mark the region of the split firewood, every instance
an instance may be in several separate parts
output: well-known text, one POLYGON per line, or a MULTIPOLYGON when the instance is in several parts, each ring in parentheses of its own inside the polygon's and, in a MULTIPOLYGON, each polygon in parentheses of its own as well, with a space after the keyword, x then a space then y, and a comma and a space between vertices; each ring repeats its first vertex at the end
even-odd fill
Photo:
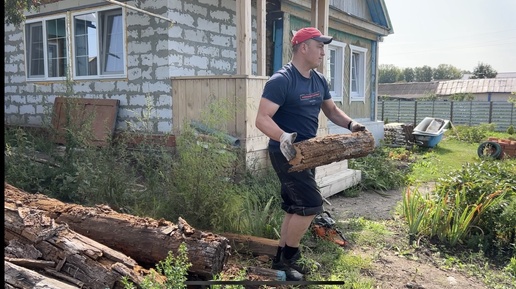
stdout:
POLYGON ((375 144, 373 135, 368 131, 362 131, 349 134, 334 134, 318 137, 295 143, 293 145, 296 151, 296 157, 289 162, 292 167, 289 170, 289 172, 295 172, 313 168, 324 165, 343 160, 348 159, 363 157, 369 154, 374 150, 375 144))
POLYGON ((6 183, 4 183, 4 197, 5 206, 9 203, 24 208, 34 208, 46 211, 46 215, 59 224, 67 224, 70 229, 82 235, 92 239, 132 258, 142 266, 148 268, 152 268, 167 257, 170 250, 176 255, 181 244, 185 243, 187 247, 187 253, 189 261, 192 265, 189 270, 190 273, 204 277, 212 277, 222 271, 224 265, 228 258, 230 246, 227 238, 212 233, 200 231, 193 228, 180 217, 177 225, 164 219, 157 220, 119 213, 104 205, 89 207, 73 204, 67 204, 40 194, 28 194, 6 183))

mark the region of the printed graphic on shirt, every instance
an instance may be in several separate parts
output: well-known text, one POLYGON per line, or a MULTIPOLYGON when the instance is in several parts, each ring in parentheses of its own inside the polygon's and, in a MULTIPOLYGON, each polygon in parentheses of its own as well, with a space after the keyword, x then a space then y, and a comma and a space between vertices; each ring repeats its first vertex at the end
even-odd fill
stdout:
POLYGON ((312 103, 316 101, 320 98, 320 92, 312 92, 314 93, 305 94, 301 94, 300 96, 300 100, 303 102, 307 102, 312 103))

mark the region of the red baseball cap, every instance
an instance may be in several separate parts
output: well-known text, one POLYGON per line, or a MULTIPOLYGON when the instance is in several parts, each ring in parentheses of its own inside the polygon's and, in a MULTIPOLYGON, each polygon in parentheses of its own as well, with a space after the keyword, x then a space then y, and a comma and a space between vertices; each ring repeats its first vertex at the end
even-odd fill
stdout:
POLYGON ((307 27, 299 30, 295 33, 293 37, 291 42, 293 46, 303 42, 309 39, 313 39, 317 41, 323 42, 325 44, 330 44, 333 39, 332 37, 324 35, 316 28, 312 27, 307 27))

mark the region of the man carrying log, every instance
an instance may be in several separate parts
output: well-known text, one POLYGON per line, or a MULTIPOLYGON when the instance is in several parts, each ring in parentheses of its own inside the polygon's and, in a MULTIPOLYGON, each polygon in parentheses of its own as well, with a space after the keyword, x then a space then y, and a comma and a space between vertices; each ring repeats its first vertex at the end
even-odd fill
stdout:
POLYGON ((311 272, 305 262, 301 262, 300 242, 316 215, 323 212, 323 200, 315 179, 315 169, 308 169, 297 172, 289 172, 290 165, 289 161, 295 157, 296 153, 292 143, 314 138, 317 132, 320 109, 332 122, 353 132, 364 131, 366 127, 353 120, 344 112, 335 105, 329 92, 329 87, 324 75, 315 70, 325 58, 324 45, 330 43, 333 38, 322 34, 318 29, 310 27, 299 30, 293 37, 291 42, 293 55, 291 61, 273 74, 266 84, 261 98, 255 123, 258 129, 270 138, 268 149, 270 159, 281 183, 282 208, 285 212, 280 234, 279 246, 272 265, 273 269, 284 270, 289 280, 303 280, 303 275, 311 272))

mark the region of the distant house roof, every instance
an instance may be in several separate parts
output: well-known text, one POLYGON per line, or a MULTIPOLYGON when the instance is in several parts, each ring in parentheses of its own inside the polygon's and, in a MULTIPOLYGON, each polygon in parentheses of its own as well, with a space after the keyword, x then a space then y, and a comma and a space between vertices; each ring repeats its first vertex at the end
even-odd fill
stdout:
POLYGON ((433 94, 438 95, 451 95, 461 93, 509 93, 516 92, 516 77, 512 78, 473 79, 450 80, 446 81, 430 82, 391 83, 380 83, 378 86, 378 96, 386 96, 391 98, 410 99, 422 98, 433 94))
POLYGON ((436 92, 435 90, 436 95, 450 95, 460 93, 486 93, 490 92, 497 93, 507 93, 516 92, 516 78, 492 78, 490 79, 479 79, 457 80, 442 81, 438 82, 438 86, 436 92))
MULTIPOLYGON (((498 72, 495 78, 516 78, 516 72, 498 72)), ((465 80, 467 79, 471 79, 469 78, 475 75, 471 73, 468 74, 463 74, 463 76, 461 79, 465 80)))
POLYGON ((516 72, 499 72, 501 73, 497 73, 496 78, 516 78, 516 72))
POLYGON ((380 83, 378 87, 378 96, 386 96, 394 98, 419 98, 426 97, 430 95, 435 93, 438 86, 439 82, 412 82, 408 83, 380 83))

